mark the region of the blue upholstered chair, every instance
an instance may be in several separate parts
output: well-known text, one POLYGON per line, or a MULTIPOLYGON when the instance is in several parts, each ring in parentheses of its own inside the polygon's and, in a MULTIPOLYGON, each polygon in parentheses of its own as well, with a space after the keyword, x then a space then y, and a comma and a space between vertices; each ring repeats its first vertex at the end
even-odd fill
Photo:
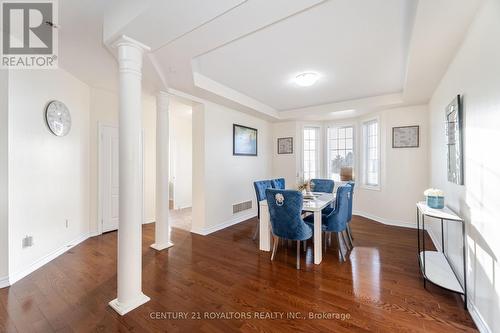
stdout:
MULTIPOLYGON (((345 256, 342 251, 342 247, 340 241, 341 237, 346 248, 348 247, 343 234, 347 227, 349 212, 349 202, 351 186, 347 184, 338 187, 334 208, 327 214, 322 214, 322 230, 326 233, 331 235, 332 231, 336 233, 341 257, 345 262, 345 256)), ((312 215, 305 218, 304 221, 312 227, 314 226, 314 218, 312 215)), ((325 240, 325 248, 326 246, 326 238, 325 240)))
POLYGON ((311 179, 311 190, 312 192, 333 193, 334 187, 334 181, 329 179, 311 179))
POLYGON ((285 189, 285 179, 283 178, 276 178, 278 179, 273 179, 271 180, 272 184, 272 187, 275 189, 285 189))
MULTIPOLYGON (((272 182, 271 180, 263 180, 259 181, 255 181, 254 183, 254 187, 256 194, 257 203, 258 219, 260 219, 260 201, 265 200, 266 198, 266 189, 271 188, 273 187, 272 182)), ((257 222, 257 224, 256 228, 254 232, 253 239, 254 241, 257 237, 257 236, 259 229, 259 222, 257 222)))
POLYGON ((352 231, 350 225, 350 223, 352 219, 353 203, 354 197, 354 191, 355 183, 352 181, 350 181, 346 184, 349 184, 351 187, 350 193, 348 221, 347 227, 346 231, 350 242, 351 243, 351 247, 353 247, 353 239, 352 231))
POLYGON ((303 197, 300 191, 292 190, 266 189, 266 196, 268 205, 273 237, 274 238, 273 249, 271 260, 273 260, 277 249, 279 239, 293 240, 297 242, 297 269, 300 269, 300 242, 308 239, 312 237, 312 228, 303 221, 301 215, 303 204, 303 197))

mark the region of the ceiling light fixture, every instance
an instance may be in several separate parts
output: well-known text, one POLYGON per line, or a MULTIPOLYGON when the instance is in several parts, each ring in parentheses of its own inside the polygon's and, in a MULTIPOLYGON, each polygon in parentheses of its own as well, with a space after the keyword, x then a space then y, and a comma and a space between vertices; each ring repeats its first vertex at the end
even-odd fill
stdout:
POLYGON ((306 72, 300 74, 296 76, 294 80, 296 84, 302 87, 306 87, 311 86, 316 83, 319 79, 319 74, 314 72, 306 72))

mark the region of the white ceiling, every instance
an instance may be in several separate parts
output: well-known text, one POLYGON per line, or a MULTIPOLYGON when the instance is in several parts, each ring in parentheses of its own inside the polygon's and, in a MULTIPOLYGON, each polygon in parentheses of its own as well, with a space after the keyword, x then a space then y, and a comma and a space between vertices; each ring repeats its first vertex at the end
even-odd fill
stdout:
POLYGON ((288 18, 202 55, 196 58, 198 72, 207 77, 253 98, 278 110, 287 110, 328 103, 401 92, 403 87, 410 34, 416 7, 416 0, 338 0, 326 2, 297 15, 288 18), (320 73, 320 80, 313 87, 299 87, 293 81, 294 76, 305 71, 314 71, 320 73))
POLYGON ((329 119, 343 118, 376 109, 427 102, 459 46, 481 0, 272 0, 213 0, 209 2, 198 0, 175 1, 171 0, 65 0, 60 2, 59 65, 91 86, 117 91, 117 65, 109 45, 115 36, 127 34, 154 49, 144 58, 143 83, 146 92, 168 91, 197 102, 208 100, 273 120, 288 119, 329 119), (323 75, 318 84, 308 88, 299 88, 289 82, 296 73, 313 69, 323 75))

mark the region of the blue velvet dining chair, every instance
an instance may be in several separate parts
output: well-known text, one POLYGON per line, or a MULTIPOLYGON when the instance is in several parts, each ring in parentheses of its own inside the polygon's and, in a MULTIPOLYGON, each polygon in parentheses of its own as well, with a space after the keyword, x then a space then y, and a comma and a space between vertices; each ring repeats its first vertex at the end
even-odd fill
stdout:
POLYGON ((334 181, 329 179, 311 179, 311 190, 312 192, 333 193, 334 187, 334 181))
MULTIPOLYGON (((347 249, 349 248, 346 241, 343 233, 346 229, 349 215, 349 199, 351 188, 349 184, 337 187, 337 191, 334 208, 327 214, 322 214, 322 230, 327 234, 331 235, 332 231, 336 233, 341 257, 344 261, 346 260, 342 248, 340 239, 342 238, 343 243, 347 249)), ((314 218, 311 214, 303 220, 312 227, 314 227, 314 218)), ((325 249, 326 247, 326 236, 325 238, 325 249)))
POLYGON ((277 249, 279 239, 291 240, 297 242, 297 248, 296 267, 300 270, 300 242, 311 238, 313 233, 311 227, 304 222, 301 215, 303 204, 303 197, 301 192, 294 190, 266 189, 266 196, 269 210, 270 220, 274 242, 273 243, 273 251, 270 259, 273 260, 277 249))
POLYGON ((352 230, 350 226, 350 223, 352 219, 353 204, 354 196, 354 190, 355 184, 353 181, 349 181, 347 184, 351 186, 350 192, 349 203, 348 218, 346 232, 348 236, 349 240, 351 244, 351 248, 353 248, 353 240, 354 238, 352 234, 352 230))
POLYGON ((276 178, 278 179, 273 179, 271 180, 272 184, 272 187, 276 189, 285 189, 285 179, 283 178, 276 178))
MULTIPOLYGON (((266 200, 266 189, 274 187, 271 180, 262 180, 260 181, 255 181, 254 184, 254 188, 256 193, 257 205, 258 218, 260 221, 260 201, 265 200, 266 200)), ((259 223, 258 221, 253 235, 253 239, 254 241, 257 237, 259 229, 259 223)))

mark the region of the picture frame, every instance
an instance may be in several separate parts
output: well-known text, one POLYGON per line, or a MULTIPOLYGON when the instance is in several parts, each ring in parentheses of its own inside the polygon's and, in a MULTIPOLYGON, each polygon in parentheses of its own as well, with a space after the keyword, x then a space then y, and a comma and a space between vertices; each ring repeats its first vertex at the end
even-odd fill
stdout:
POLYGON ((249 127, 237 124, 233 124, 233 156, 258 156, 258 130, 254 128, 249 127))
POLYGON ((419 125, 413 125, 412 126, 408 126, 392 127, 392 148, 419 148, 419 125))
POLYGON ((293 154, 293 137, 285 137, 283 138, 278 138, 277 141, 277 153, 280 154, 293 154))

